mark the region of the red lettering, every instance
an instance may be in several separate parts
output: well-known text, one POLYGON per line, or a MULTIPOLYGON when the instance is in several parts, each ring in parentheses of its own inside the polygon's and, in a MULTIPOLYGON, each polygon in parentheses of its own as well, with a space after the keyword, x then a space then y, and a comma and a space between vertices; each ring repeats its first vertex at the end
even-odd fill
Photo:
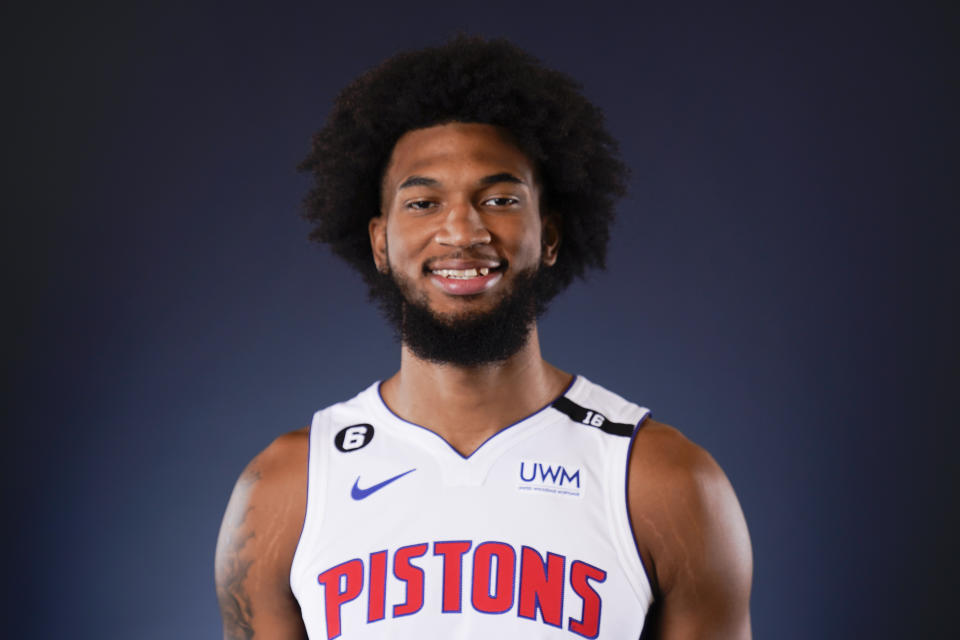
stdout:
POLYGON ((363 584, 363 565, 361 560, 353 559, 332 568, 318 575, 318 582, 324 586, 324 595, 327 631, 327 639, 331 640, 341 635, 341 625, 340 608, 343 604, 357 598, 361 592, 363 584), (345 581, 344 590, 340 590, 341 581, 345 581))
POLYGON ((572 563, 570 573, 570 580, 572 588, 583 601, 583 608, 581 618, 577 620, 571 617, 568 622, 568 630, 587 638, 596 638, 599 633, 600 618, 602 602, 599 595, 590 584, 589 580, 603 582, 606 578, 606 572, 598 568, 578 560, 572 563))
POLYGON ((521 553, 518 616, 534 620, 536 619, 536 609, 540 610, 541 618, 544 623, 562 628, 562 613, 565 560, 563 556, 548 552, 546 563, 535 549, 524 546, 521 553))
POLYGON ((426 543, 399 548, 394 556, 394 575, 399 579, 406 582, 406 598, 404 603, 393 606, 393 616, 397 617, 415 613, 423 607, 424 593, 424 573, 422 569, 411 564, 410 560, 424 555, 429 547, 426 543))
POLYGON ((370 554, 368 614, 368 622, 378 621, 384 619, 385 615, 386 566, 387 562, 387 554, 386 550, 370 554))
MULTIPOLYGON (((517 605, 517 616, 562 628, 565 590, 567 584, 583 603, 579 618, 570 615, 567 620, 567 630, 582 637, 593 639, 600 635, 602 600, 598 586, 607 579, 606 571, 580 560, 571 562, 567 579, 567 559, 562 555, 550 552, 543 554, 533 547, 523 546, 518 559, 515 548, 508 543, 488 541, 474 547, 470 540, 433 541, 433 555, 442 557, 441 613, 458 613, 462 610, 464 557, 473 547, 471 586, 471 604, 476 611, 488 614, 503 614, 517 605)), ((367 586, 367 623, 383 620, 386 615, 387 572, 389 549, 370 553, 368 570, 361 559, 349 560, 320 573, 317 579, 323 590, 327 640, 334 640, 342 635, 343 605, 358 598, 367 586), (365 570, 369 573, 365 584, 365 570)), ((425 598, 425 570, 412 562, 428 553, 429 542, 402 547, 393 553, 392 565, 395 578, 404 583, 404 602, 392 606, 393 618, 414 614, 423 609, 425 598)), ((360 609, 348 612, 362 615, 360 609)))
POLYGON ((461 591, 462 581, 461 576, 463 555, 470 549, 472 543, 468 541, 451 541, 447 542, 434 542, 434 555, 443 555, 442 613, 461 612, 461 591))
POLYGON ((504 543, 494 542, 486 542, 477 546, 474 553, 473 570, 472 601, 474 608, 481 612, 495 614, 507 612, 512 606, 514 593, 515 552, 511 546, 504 543), (494 595, 490 594, 491 563, 495 557, 497 562, 494 595))

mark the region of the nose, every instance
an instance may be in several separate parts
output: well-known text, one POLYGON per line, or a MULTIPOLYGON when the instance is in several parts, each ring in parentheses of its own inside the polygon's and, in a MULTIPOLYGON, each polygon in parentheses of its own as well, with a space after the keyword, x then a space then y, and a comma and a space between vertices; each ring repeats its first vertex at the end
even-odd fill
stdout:
POLYGON ((451 205, 444 217, 435 237, 436 243, 459 248, 463 248, 490 243, 491 235, 484 223, 482 216, 470 202, 462 202, 451 205))

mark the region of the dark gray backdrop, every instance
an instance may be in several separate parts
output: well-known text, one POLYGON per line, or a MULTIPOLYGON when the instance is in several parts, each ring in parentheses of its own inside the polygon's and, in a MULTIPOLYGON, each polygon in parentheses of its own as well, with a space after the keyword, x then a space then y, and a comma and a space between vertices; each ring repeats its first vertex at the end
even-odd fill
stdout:
POLYGON ((951 3, 733 8, 726 3, 661 4, 598 2, 535 9, 518 2, 401 4, 375 3, 64 3, 5 11, 6 192, 4 271, 8 277, 5 501, 11 638, 217 638, 219 621, 212 583, 212 557, 219 520, 233 482, 245 463, 278 433, 305 425, 315 409, 347 397, 396 368, 398 350, 352 272, 309 243, 297 210, 308 181, 294 171, 336 91, 355 75, 401 48, 440 42, 457 30, 508 37, 582 81, 587 95, 603 106, 634 175, 613 236, 609 270, 566 292, 542 323, 547 358, 646 405, 713 453, 737 487, 756 550, 753 617, 757 638, 946 637, 957 588, 953 393, 957 382, 957 14, 951 3))

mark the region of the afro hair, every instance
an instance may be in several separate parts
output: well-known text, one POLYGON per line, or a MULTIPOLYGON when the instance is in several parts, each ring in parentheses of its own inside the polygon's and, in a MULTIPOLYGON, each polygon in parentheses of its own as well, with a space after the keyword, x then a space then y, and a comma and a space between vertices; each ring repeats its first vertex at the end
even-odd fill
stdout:
POLYGON ((604 269, 610 224, 613 219, 615 201, 624 194, 627 171, 619 157, 616 141, 606 131, 602 112, 582 95, 579 84, 566 74, 544 67, 536 58, 506 40, 459 36, 444 45, 399 53, 357 78, 340 93, 323 128, 314 135, 311 151, 299 168, 314 175, 315 184, 304 201, 304 217, 314 225, 310 239, 329 244, 334 252, 358 270, 372 287, 377 275, 368 236, 368 220, 380 214, 381 181, 397 139, 408 131, 451 122, 492 124, 509 131, 519 148, 534 162, 542 188, 541 208, 559 220, 562 242, 556 264, 549 270, 554 294, 568 286, 574 277, 582 277, 587 267, 604 269))

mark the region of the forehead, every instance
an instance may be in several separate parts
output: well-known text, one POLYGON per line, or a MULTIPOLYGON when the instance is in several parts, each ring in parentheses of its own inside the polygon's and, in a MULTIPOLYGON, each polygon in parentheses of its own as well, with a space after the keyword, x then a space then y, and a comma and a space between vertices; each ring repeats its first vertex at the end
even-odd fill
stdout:
POLYGON ((394 147, 384 177, 384 189, 393 189, 402 181, 413 175, 450 179, 480 177, 506 172, 512 174, 532 185, 535 177, 533 163, 512 141, 506 131, 493 125, 474 123, 449 123, 410 131, 400 138, 394 147))

